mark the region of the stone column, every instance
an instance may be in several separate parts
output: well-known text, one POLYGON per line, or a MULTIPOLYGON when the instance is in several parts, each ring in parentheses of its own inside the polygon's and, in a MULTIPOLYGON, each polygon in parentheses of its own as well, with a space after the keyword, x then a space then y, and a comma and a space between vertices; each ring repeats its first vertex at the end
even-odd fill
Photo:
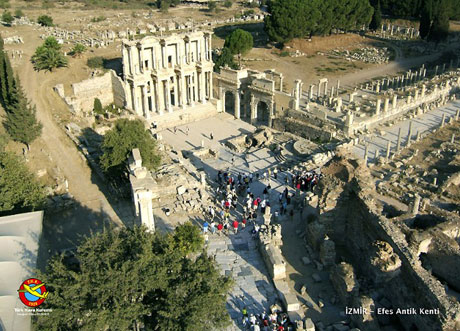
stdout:
POLYGON ((140 190, 135 193, 137 195, 138 207, 141 224, 146 226, 148 232, 155 232, 155 225, 153 216, 152 199, 152 192, 145 190, 140 190))
POLYGON ((419 92, 417 88, 415 91, 414 100, 415 101, 417 101, 419 92))
POLYGON ((272 102, 274 101, 270 102, 269 106, 269 110, 268 127, 270 127, 271 128, 273 124, 274 112, 274 102, 272 102))
POLYGON ((399 152, 401 144, 401 128, 399 128, 397 142, 396 151, 399 152))
POLYGON ((154 98, 153 99, 153 103, 155 104, 156 112, 161 115, 163 114, 163 110, 161 108, 159 99, 160 97, 159 84, 157 79, 156 78, 153 82, 153 94, 154 98))
POLYGON ((367 143, 366 143, 365 147, 364 156, 364 162, 366 166, 368 163, 368 149, 369 147, 367 143))
POLYGON ((342 98, 338 97, 337 99, 336 112, 339 112, 337 113, 341 112, 342 102, 342 98))
POLYGON ((138 86, 134 86, 134 109, 137 115, 142 116, 143 116, 142 104, 143 100, 140 92, 140 87, 138 86))
POLYGON ((185 77, 183 73, 181 73, 179 78, 180 94, 180 104, 183 110, 184 109, 186 108, 187 101, 186 100, 186 92, 185 81, 185 77))
POLYGON ((166 50, 166 45, 164 44, 165 45, 161 45, 162 61, 162 67, 165 68, 167 67, 166 50))
POLYGON ((255 101, 255 98, 253 94, 251 94, 250 105, 251 112, 250 116, 250 120, 251 124, 254 124, 256 119, 257 111, 257 105, 255 101))
POLYGON ((313 84, 311 85, 310 86, 309 94, 308 98, 309 96, 309 102, 313 97, 314 89, 315 85, 313 84))
POLYGON ((392 109, 395 110, 397 105, 397 95, 393 95, 392 105, 392 109))
POLYGON ((389 98, 385 98, 384 107, 384 113, 388 113, 389 103, 389 98))
POLYGON ((279 91, 282 92, 283 90, 283 80, 284 78, 282 74, 280 74, 280 84, 279 91))
POLYGON ((165 91, 164 85, 162 80, 158 80, 157 85, 158 83, 158 97, 160 113, 161 115, 165 109, 165 91))
POLYGON ((455 143, 455 134, 453 133, 451 137, 451 142, 450 140, 451 144, 453 144, 455 143))
POLYGON ((235 116, 238 120, 240 117, 240 93, 238 89, 235 94, 234 92, 235 98, 234 104, 235 110, 235 116))
POLYGON ((204 104, 206 103, 205 88, 205 72, 203 71, 201 71, 199 75, 200 94, 200 101, 204 104))
POLYGON ((141 45, 138 49, 137 47, 138 51, 139 57, 139 64, 140 72, 143 73, 144 71, 143 53, 143 48, 141 45))
POLYGON ((193 84, 194 90, 193 88, 194 97, 194 101, 198 102, 199 98, 198 93, 198 79, 196 70, 193 74, 193 84))
POLYGON ((337 97, 339 95, 340 85, 340 80, 337 80, 337 88, 336 86, 337 92, 337 97))
POLYGON ((208 83, 209 91, 209 97, 210 99, 214 98, 213 89, 213 71, 211 71, 213 70, 209 71, 209 79, 208 83))
POLYGON ((441 125, 439 126, 443 127, 445 123, 445 113, 443 113, 442 116, 441 125))
POLYGON ((414 200, 414 201, 412 205, 411 212, 412 215, 417 215, 419 211, 419 207, 421 199, 421 197, 417 194, 416 193, 414 200))
POLYGON ((325 81, 324 84, 324 95, 327 96, 328 81, 325 81))
POLYGON ((222 104, 222 111, 225 112, 225 92, 223 88, 221 87, 219 87, 219 100, 221 100, 222 104))
POLYGON ((412 134, 412 120, 409 124, 409 127, 407 141, 407 146, 410 146, 411 142, 412 134))
POLYGON ((150 119, 150 110, 149 110, 147 97, 146 88, 144 84, 142 87, 142 93, 143 107, 144 115, 146 119, 150 119))
POLYGON ((458 121, 460 116, 460 109, 457 109, 455 117, 455 120, 458 121))
POLYGON ((166 108, 171 114, 172 110, 171 103, 170 86, 170 80, 169 77, 166 81, 166 90, 165 94, 166 98, 166 108))
POLYGON ((380 114, 381 103, 381 99, 377 99, 376 111, 375 114, 378 115, 380 114))
POLYGON ((391 150, 391 142, 389 139, 387 143, 386 154, 386 159, 389 159, 391 150))
POLYGON ((426 87, 426 86, 424 83, 422 86, 421 96, 422 98, 425 97, 426 87))

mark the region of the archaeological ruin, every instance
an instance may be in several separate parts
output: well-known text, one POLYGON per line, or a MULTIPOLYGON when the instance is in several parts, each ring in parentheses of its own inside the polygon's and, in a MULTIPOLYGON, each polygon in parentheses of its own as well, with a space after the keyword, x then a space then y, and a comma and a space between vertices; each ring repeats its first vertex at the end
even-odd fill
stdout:
POLYGON ((150 119, 152 115, 159 115, 194 106, 198 102, 204 104, 213 98, 213 65, 211 51, 211 32, 193 32, 188 34, 179 34, 166 37, 145 37, 138 41, 123 41, 122 45, 123 61, 123 80, 127 94, 125 103, 127 108, 135 111, 137 115, 150 119))

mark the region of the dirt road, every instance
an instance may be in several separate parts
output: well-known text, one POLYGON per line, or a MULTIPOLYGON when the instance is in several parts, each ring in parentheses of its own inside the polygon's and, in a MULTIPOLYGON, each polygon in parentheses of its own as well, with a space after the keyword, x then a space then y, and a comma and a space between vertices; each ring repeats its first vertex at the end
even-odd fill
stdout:
POLYGON ((104 194, 105 186, 98 177, 93 174, 90 168, 82 158, 76 147, 53 118, 53 111, 59 110, 63 112, 68 112, 67 107, 52 89, 55 84, 62 79, 62 75, 68 74, 68 69, 60 69, 55 73, 35 72, 30 58, 36 48, 41 42, 37 37, 26 34, 23 48, 24 52, 21 63, 15 66, 15 71, 19 76, 23 87, 28 97, 36 107, 38 120, 44 125, 41 137, 32 144, 32 148, 40 148, 51 157, 51 161, 60 171, 68 181, 69 191, 73 196, 76 203, 74 208, 55 214, 48 213, 43 229, 48 248, 52 250, 73 246, 83 236, 99 230, 103 227, 112 224, 119 226, 124 225, 104 194))

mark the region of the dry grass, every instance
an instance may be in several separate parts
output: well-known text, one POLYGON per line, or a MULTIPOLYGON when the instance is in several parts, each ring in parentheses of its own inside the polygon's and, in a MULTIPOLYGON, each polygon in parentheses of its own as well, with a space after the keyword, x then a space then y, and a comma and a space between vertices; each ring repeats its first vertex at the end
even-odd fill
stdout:
POLYGON ((334 49, 349 50, 365 47, 381 47, 383 44, 356 34, 341 34, 337 35, 333 35, 321 37, 313 37, 310 41, 306 39, 295 39, 285 45, 291 48, 290 50, 298 50, 309 55, 314 55, 318 52, 326 52, 334 49))

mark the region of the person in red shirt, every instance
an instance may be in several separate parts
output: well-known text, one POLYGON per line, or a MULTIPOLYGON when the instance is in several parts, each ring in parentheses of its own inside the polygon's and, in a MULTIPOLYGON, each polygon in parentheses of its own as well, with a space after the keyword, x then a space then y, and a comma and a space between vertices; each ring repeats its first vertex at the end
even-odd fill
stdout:
POLYGON ((242 230, 244 230, 247 222, 245 218, 243 218, 242 223, 242 230))
POLYGON ((220 222, 217 226, 217 228, 218 232, 217 232, 219 236, 221 235, 223 227, 223 224, 221 223, 220 222))
POLYGON ((239 223, 236 219, 232 224, 234 229, 234 233, 237 234, 239 223))

